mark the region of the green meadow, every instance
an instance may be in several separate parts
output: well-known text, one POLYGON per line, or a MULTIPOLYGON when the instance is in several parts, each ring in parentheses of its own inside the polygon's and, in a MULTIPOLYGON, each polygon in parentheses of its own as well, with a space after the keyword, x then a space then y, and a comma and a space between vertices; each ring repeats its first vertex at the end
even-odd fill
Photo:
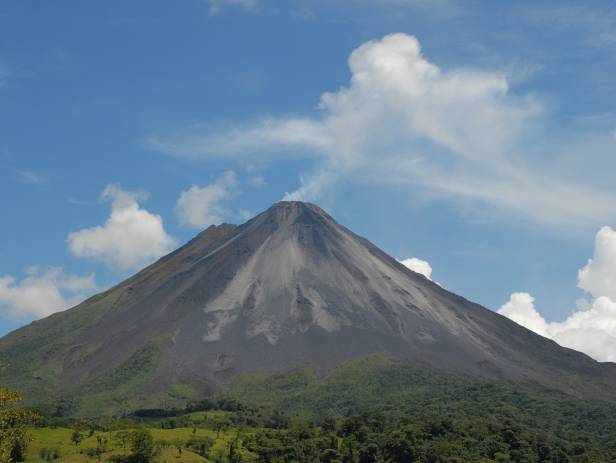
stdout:
POLYGON ((29 429, 30 440, 25 455, 25 463, 35 463, 53 461, 59 463, 87 463, 112 461, 113 457, 130 455, 131 451, 128 435, 136 429, 144 430, 152 436, 156 449, 155 460, 161 463, 170 462, 186 463, 225 462, 230 461, 229 455, 231 446, 236 445, 238 456, 236 460, 247 462, 256 461, 256 455, 243 448, 243 439, 253 434, 255 430, 243 427, 242 429, 229 427, 225 412, 199 412, 182 416, 180 427, 168 429, 161 428, 161 422, 146 424, 142 423, 124 428, 121 424, 115 423, 111 426, 122 429, 107 430, 105 425, 98 425, 91 426, 92 422, 75 422, 73 427, 34 427, 29 429), (72 441, 76 430, 82 437, 79 442, 72 441))

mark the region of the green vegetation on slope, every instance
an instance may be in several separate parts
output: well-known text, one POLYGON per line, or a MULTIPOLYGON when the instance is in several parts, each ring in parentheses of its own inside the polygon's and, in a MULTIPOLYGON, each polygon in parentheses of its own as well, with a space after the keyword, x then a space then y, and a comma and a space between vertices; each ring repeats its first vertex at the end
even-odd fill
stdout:
POLYGON ((0 339, 0 363, 6 365, 6 369, 0 372, 0 380, 5 385, 20 391, 28 403, 33 403, 34 397, 44 401, 55 397, 55 389, 64 367, 65 362, 81 362, 101 347, 97 345, 75 345, 71 340, 91 327, 106 314, 118 308, 126 295, 121 289, 115 288, 91 298, 82 304, 68 311, 56 313, 44 319, 33 322, 18 332, 20 336, 8 335, 0 339))

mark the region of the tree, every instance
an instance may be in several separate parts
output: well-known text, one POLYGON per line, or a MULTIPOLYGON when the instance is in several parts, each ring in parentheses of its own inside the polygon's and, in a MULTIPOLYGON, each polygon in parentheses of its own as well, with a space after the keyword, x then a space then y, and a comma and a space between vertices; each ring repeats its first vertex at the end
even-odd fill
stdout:
POLYGON ((41 448, 39 451, 39 455, 41 459, 42 460, 50 462, 54 461, 60 458, 60 454, 58 450, 59 449, 51 448, 53 449, 45 448, 41 448))
POLYGON ((220 436, 221 431, 226 430, 229 426, 231 424, 229 420, 225 418, 215 418, 213 421, 213 426, 217 433, 217 438, 221 437, 220 436))
POLYGON ((231 463, 240 463, 242 462, 242 458, 241 454, 238 450, 238 446, 239 444, 237 439, 235 440, 230 442, 229 446, 228 455, 228 461, 231 463))
POLYGON ((152 436, 147 430, 140 429, 132 432, 130 438, 132 454, 130 460, 134 463, 150 463, 158 453, 152 436))
POLYGON ((76 446, 77 446, 82 442, 84 437, 83 435, 79 430, 75 429, 72 434, 71 437, 71 442, 76 446))
POLYGON ((14 406, 21 401, 21 396, 16 391, 5 388, 0 388, 0 461, 10 463, 18 462, 24 460, 24 454, 28 440, 28 436, 26 430, 26 426, 31 423, 38 420, 41 417, 30 411, 17 408, 14 406))
POLYGON ((97 442, 97 446, 95 449, 95 453, 98 461, 100 462, 102 456, 107 450, 108 439, 105 437, 97 434, 96 438, 97 442))
POLYGON ((128 431, 124 430, 120 430, 115 434, 115 438, 118 443, 120 444, 124 451, 125 450, 126 450, 127 445, 129 442, 130 434, 128 431))
POLYGON ((394 432, 389 437, 385 443, 384 447, 384 451, 387 461, 394 463, 402 463, 416 461, 417 456, 415 450, 415 446, 405 435, 400 432, 394 432))
POLYGON ((156 445, 152 436, 146 429, 139 429, 134 431, 130 432, 127 439, 130 444, 131 452, 129 455, 116 455, 109 458, 108 462, 119 463, 151 463, 159 453, 159 449, 156 445))
POLYGON ((324 463, 336 463, 341 461, 340 458, 338 451, 336 449, 328 448, 323 451, 321 455, 321 461, 324 463))
POLYGON ((379 451, 378 446, 374 443, 368 443, 361 446, 359 450, 359 463, 375 463, 378 461, 379 451))
POLYGON ((214 441, 212 438, 205 436, 192 436, 186 443, 186 447, 204 458, 207 457, 210 450, 214 443, 214 441))

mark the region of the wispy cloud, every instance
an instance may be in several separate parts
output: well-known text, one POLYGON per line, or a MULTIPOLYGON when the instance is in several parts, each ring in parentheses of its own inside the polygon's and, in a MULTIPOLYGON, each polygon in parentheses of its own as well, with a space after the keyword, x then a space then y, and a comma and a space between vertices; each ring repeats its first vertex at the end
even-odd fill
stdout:
POLYGON ((219 13, 223 7, 228 6, 234 6, 241 7, 248 10, 254 10, 257 6, 257 0, 209 0, 209 10, 211 15, 215 15, 219 13))
POLYGON ((25 170, 18 170, 17 175, 21 182, 28 184, 37 185, 41 185, 46 183, 48 178, 47 175, 38 172, 25 170))
POLYGON ((258 175, 250 179, 249 183, 251 186, 259 188, 267 185, 267 181, 265 179, 262 175, 258 175))
POLYGON ((388 7, 393 8, 411 8, 416 11, 422 11, 441 18, 450 18, 457 17, 465 13, 465 3, 459 0, 339 0, 339 3, 360 4, 363 6, 370 6, 382 8, 388 7))
POLYGON ((315 10, 307 5, 304 5, 300 7, 295 9, 291 13, 293 17, 306 21, 311 21, 317 19, 317 14, 315 10))
POLYGON ((616 46, 616 5, 612 3, 601 5, 593 5, 586 3, 560 4, 556 3, 550 6, 535 6, 526 9, 526 18, 535 23, 548 24, 552 28, 556 28, 579 34, 583 44, 594 47, 616 46))
POLYGON ((570 229, 591 227, 616 219, 616 191, 568 179, 571 175, 563 175, 553 152, 540 152, 537 147, 547 146, 540 129, 546 113, 542 100, 535 95, 512 92, 508 80, 502 73, 471 69, 442 69, 424 57, 417 38, 404 34, 394 34, 364 44, 355 50, 349 58, 351 77, 349 84, 337 91, 324 93, 321 97, 316 115, 312 117, 272 117, 237 125, 199 124, 166 136, 151 137, 149 147, 174 155, 241 160, 313 159, 313 170, 300 175, 300 186, 286 198, 312 200, 328 197, 341 183, 382 184, 406 188, 409 193, 420 191, 472 206, 472 211, 486 211, 490 217, 496 216, 570 229), (552 159, 548 167, 542 167, 544 158, 552 159))

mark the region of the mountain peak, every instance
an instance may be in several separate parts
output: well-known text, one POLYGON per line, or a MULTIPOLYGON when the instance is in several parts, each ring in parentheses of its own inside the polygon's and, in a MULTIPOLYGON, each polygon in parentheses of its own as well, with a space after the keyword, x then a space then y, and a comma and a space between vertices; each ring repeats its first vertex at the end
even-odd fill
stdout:
POLYGON ((565 349, 495 313, 455 295, 411 271, 366 240, 345 229, 317 205, 297 201, 280 201, 241 226, 223 225, 208 228, 189 243, 124 282, 70 310, 51 316, 0 339, 0 363, 10 364, 2 380, 43 397, 73 391, 105 391, 115 401, 114 391, 132 390, 146 402, 172 389, 174 385, 188 385, 200 391, 223 386, 227 380, 243 372, 281 372, 310 364, 329 369, 351 358, 374 353, 388 353, 404 363, 475 375, 536 382, 560 389, 571 386, 579 391, 616 383, 612 370, 579 353, 565 349), (45 365, 57 365, 58 371, 45 365))
POLYGON ((271 217, 282 222, 288 222, 293 221, 301 217, 305 218, 318 216, 332 219, 326 212, 316 205, 312 203, 299 201, 282 201, 275 203, 267 210, 262 214, 271 217))
POLYGON ((314 208, 321 210, 315 204, 308 202, 293 200, 284 200, 276 202, 268 209, 301 209, 305 208, 312 209, 316 209, 314 208))

